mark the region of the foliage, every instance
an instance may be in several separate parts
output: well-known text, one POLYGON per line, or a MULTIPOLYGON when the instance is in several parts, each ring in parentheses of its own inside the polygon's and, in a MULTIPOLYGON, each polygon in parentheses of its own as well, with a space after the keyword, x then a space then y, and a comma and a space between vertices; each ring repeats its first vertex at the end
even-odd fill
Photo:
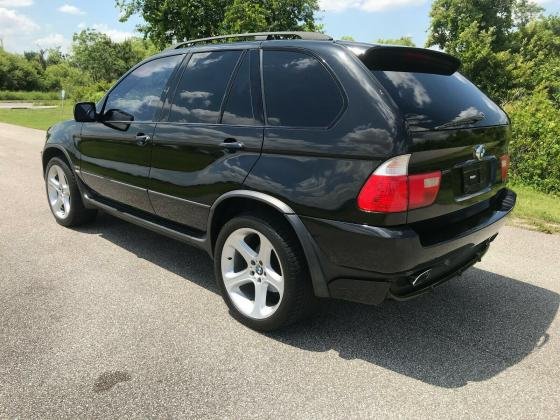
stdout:
POLYGON ((346 41, 355 41, 355 40, 352 36, 346 35, 345 35, 341 37, 341 40, 346 41))
POLYGON ((223 21, 220 25, 221 32, 233 34, 240 33, 261 32, 266 30, 268 26, 268 12, 260 2, 253 2, 245 0, 234 0, 226 9, 223 21))
POLYGON ((74 101, 98 101, 114 82, 118 78, 131 67, 146 57, 156 54, 158 50, 151 41, 137 38, 132 38, 119 43, 113 41, 106 35, 91 29, 87 29, 75 35, 70 56, 62 54, 60 48, 26 52, 22 55, 8 53, 0 49, 0 91, 0 99, 11 100, 55 99, 59 97, 60 90, 65 89, 68 98, 74 101), (20 90, 27 90, 32 92, 13 93, 20 90))
POLYGON ((96 83, 78 85, 72 90, 70 94, 70 98, 75 102, 97 102, 102 99, 105 94, 111 87, 113 83, 104 81, 94 82, 96 83))
POLYGON ((556 16, 543 17, 542 13, 543 9, 530 0, 498 0, 490 2, 464 2, 460 0, 435 0, 432 6, 430 31, 427 46, 436 46, 461 59, 463 63, 462 71, 497 102, 504 102, 519 98, 533 91, 539 86, 545 86, 553 97, 558 98, 560 79, 560 18, 556 16))
POLYGON ((38 100, 41 101, 54 100, 59 99, 60 93, 57 91, 46 92, 40 91, 0 91, 0 101, 21 101, 30 102, 38 100))
POLYGON ((529 96, 522 99, 505 105, 505 109, 511 116, 513 136, 510 146, 510 151, 512 164, 511 169, 511 177, 513 181, 529 185, 541 191, 549 193, 560 193, 560 139, 558 135, 560 128, 560 111, 550 98, 546 89, 539 89, 529 96))
POLYGON ((34 90, 42 88, 39 73, 37 66, 27 60, 23 56, 16 54, 12 54, 0 49, 0 90, 34 90))
POLYGON ((521 96, 526 92, 532 92, 540 86, 545 87, 556 104, 560 105, 560 16, 551 16, 530 22, 513 35, 513 45, 511 50, 516 62, 512 68, 512 78, 514 82, 514 94, 513 98, 521 96))
POLYGON ((503 102, 506 98, 512 86, 512 59, 511 55, 508 51, 494 52, 492 45, 494 44, 495 36, 495 32, 493 29, 481 30, 477 22, 472 22, 459 36, 459 41, 461 48, 457 53, 463 63, 461 71, 469 77, 472 81, 492 98, 498 102, 503 102))
POLYGON ((479 30, 485 32, 492 31, 491 47, 493 51, 500 51, 509 48, 511 30, 517 25, 521 25, 539 16, 543 9, 528 0, 504 0, 482 1, 447 0, 434 0, 430 13, 431 21, 427 46, 437 46, 442 49, 453 54, 457 54, 465 48, 459 36, 475 22, 478 26, 479 30))
POLYGON ((410 36, 404 36, 397 39, 379 39, 375 42, 379 44, 399 45, 412 47, 416 47, 416 44, 415 44, 410 36))
POLYGON ((116 4, 122 10, 121 20, 125 21, 135 14, 140 14, 146 23, 138 27, 139 31, 161 48, 166 46, 177 40, 183 40, 214 36, 227 33, 239 33, 253 31, 279 31, 302 30, 316 31, 322 28, 315 22, 314 13, 319 10, 318 0, 169 0, 165 1, 155 0, 116 0, 116 4))
POLYGON ((74 35, 72 49, 72 60, 76 67, 81 70, 88 73, 94 81, 111 81, 117 79, 131 67, 144 58, 140 51, 134 48, 130 39, 120 43, 112 41, 110 37, 104 34, 91 29, 86 29, 74 35))

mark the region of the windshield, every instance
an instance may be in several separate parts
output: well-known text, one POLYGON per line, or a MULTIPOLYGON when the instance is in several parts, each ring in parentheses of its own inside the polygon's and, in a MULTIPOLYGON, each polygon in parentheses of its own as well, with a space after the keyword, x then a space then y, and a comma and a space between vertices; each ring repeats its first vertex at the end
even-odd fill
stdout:
POLYGON ((384 71, 371 71, 385 88, 402 111, 412 131, 425 130, 500 125, 507 124, 508 120, 504 112, 472 83, 458 72, 449 76, 427 73, 384 71))

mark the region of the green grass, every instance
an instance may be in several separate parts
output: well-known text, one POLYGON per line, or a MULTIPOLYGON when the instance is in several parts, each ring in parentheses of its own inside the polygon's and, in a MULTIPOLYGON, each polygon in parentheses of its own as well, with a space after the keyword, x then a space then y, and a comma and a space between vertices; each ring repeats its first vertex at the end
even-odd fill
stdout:
POLYGON ((46 130, 55 123, 73 118, 73 104, 65 104, 63 113, 60 107, 51 109, 0 109, 0 122, 8 123, 36 129, 46 130))
POLYGON ((517 184, 509 185, 518 195, 516 207, 513 212, 514 224, 520 224, 526 227, 549 233, 560 233, 560 196, 542 193, 535 190, 529 187, 517 184))
POLYGON ((60 98, 60 93, 55 91, 55 92, 28 91, 27 91, 0 91, 0 100, 15 101, 23 101, 46 100, 55 100, 60 98))

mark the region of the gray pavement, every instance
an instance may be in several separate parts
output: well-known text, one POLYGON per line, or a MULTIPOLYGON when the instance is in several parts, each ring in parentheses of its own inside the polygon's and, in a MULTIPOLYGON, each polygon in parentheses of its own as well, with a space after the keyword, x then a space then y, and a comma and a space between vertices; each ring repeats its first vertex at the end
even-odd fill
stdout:
POLYGON ((325 303, 318 316, 286 331, 265 335, 248 330, 231 318, 215 287, 210 259, 203 252, 102 214, 93 226, 72 230, 57 225, 48 209, 43 187, 39 154, 44 141, 44 132, 0 124, 0 381, 0 418, 151 417, 260 418, 275 416, 292 418, 455 417, 559 418, 560 406, 560 280, 560 237, 506 227, 484 261, 430 295, 407 303, 390 302, 378 308, 333 301, 325 303))

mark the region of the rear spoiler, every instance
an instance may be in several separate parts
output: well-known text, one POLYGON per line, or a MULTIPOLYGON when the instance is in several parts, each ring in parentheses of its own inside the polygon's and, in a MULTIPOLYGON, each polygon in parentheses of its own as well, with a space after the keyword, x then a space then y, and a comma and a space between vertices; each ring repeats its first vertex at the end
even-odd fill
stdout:
POLYGON ((379 45, 345 42, 339 42, 357 54, 360 60, 371 70, 409 72, 426 73, 446 75, 451 75, 457 71, 461 65, 461 61, 457 58, 445 53, 438 51, 420 48, 397 46, 379 45))

